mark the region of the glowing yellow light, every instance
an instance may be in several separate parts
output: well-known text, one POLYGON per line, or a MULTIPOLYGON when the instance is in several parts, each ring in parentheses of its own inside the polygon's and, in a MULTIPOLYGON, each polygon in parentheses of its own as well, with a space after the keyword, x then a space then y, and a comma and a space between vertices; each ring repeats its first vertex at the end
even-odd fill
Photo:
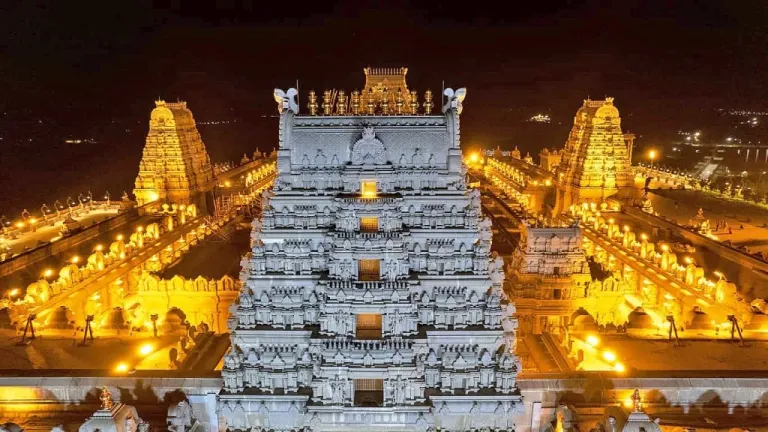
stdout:
POLYGON ((118 241, 122 241, 124 238, 125 237, 121 234, 119 234, 116 236, 116 240, 118 241))
POLYGON ((628 225, 624 225, 624 227, 623 228, 625 232, 629 232, 630 231, 630 227, 628 225))
POLYGON ((612 218, 610 218, 608 222, 610 223, 608 224, 614 224, 615 220, 612 218))
POLYGON ((588 344, 594 347, 595 347, 599 344, 600 340, 596 336, 592 335, 588 335, 586 340, 588 344))
POLYGON ((547 186, 551 186, 552 182, 550 179, 546 179, 548 180, 545 180, 545 185, 547 186))
POLYGON ((97 244, 95 247, 96 252, 97 251, 101 251, 103 250, 103 246, 101 244, 97 244))
POLYGON ((78 263, 80 259, 79 256, 75 256, 71 258, 71 262, 72 264, 76 264, 78 263))
POLYGON ((9 296, 12 297, 17 296, 19 294, 20 290, 18 288, 14 288, 9 292, 9 296))
POLYGON ((37 223, 37 219, 36 218, 32 218, 29 220, 30 224, 35 224, 37 223))
POLYGON ((691 257, 685 257, 685 262, 688 264, 692 264, 693 261, 691 257))
POLYGON ((361 194, 363 198, 377 198, 377 181, 361 181, 361 194))
POLYGON ((45 277, 49 277, 53 274, 53 270, 51 269, 46 269, 43 274, 44 274, 45 277))
POLYGON ((154 346, 151 344, 143 344, 139 349, 139 353, 144 356, 148 355, 154 351, 154 346))
POLYGON ((649 152, 649 156, 652 160, 656 158, 657 152, 654 150, 650 150, 649 152))
POLYGON ((625 369, 624 365, 620 363, 616 363, 614 366, 614 370, 621 373, 625 371, 625 369))
POLYGON ((120 363, 115 367, 115 371, 119 373, 123 373, 127 372, 128 369, 128 365, 125 363, 120 363))
POLYGON ((16 225, 17 228, 23 228, 25 224, 24 223, 24 222, 19 221, 21 222, 17 222, 16 225))
POLYGON ((641 237, 642 240, 647 240, 648 238, 648 236, 646 234, 642 233, 640 237, 641 237))
POLYGON ((150 192, 148 195, 149 200, 151 201, 155 201, 159 199, 159 194, 156 192, 150 192))
POLYGON ((474 163, 478 162, 479 158, 478 154, 476 153, 472 153, 469 158, 472 163, 474 163))
POLYGON ((226 180, 224 184, 225 186, 226 187, 230 187, 231 185, 231 183, 228 179, 227 182, 226 180))
POLYGON ((614 362, 616 359, 617 358, 615 354, 611 351, 606 350, 606 351, 603 352, 602 356, 605 361, 610 362, 614 362))
POLYGON ((634 402, 631 398, 627 398, 623 400, 623 405, 628 408, 630 408, 634 406, 634 402))
POLYGON ((723 277, 724 279, 724 277, 723 273, 718 270, 714 272, 715 275, 722 279, 723 277))
POLYGON ((144 229, 143 226, 138 226, 136 230, 136 231, 140 233, 143 232, 144 229))
POLYGON ((662 251, 666 252, 667 251, 669 250, 669 246, 667 244, 663 244, 661 247, 662 251))

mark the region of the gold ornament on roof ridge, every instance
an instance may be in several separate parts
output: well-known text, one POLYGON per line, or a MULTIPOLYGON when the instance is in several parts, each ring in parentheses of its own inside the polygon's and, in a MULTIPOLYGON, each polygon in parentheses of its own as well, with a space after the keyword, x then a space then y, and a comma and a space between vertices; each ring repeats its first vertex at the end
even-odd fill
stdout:
POLYGON ((359 115, 360 113, 360 93, 356 90, 355 89, 352 93, 352 114, 355 115, 359 115))
POLYGON ((370 115, 374 115, 375 113, 375 105, 374 100, 373 89, 371 89, 370 88, 368 97, 366 102, 367 114, 370 115))
POLYGON ((317 98, 316 94, 314 90, 310 90, 309 93, 309 101, 308 106, 307 104, 310 114, 310 115, 315 116, 317 115, 317 111, 318 107, 317 98))
POLYGON ((323 114, 325 116, 330 116, 331 114, 332 106, 331 95, 331 91, 329 90, 325 90, 323 96, 323 100, 322 104, 323 114))
POLYGON ((414 91, 411 91, 411 100, 410 104, 411 112, 412 115, 417 115, 418 113, 418 109, 419 105, 418 100, 418 95, 416 90, 412 90, 414 91))
POLYGON ((403 107, 404 103, 402 90, 398 88, 397 92, 396 93, 396 114, 398 115, 402 115, 403 113, 403 107))
POLYGON ((337 104, 337 111, 338 115, 346 115, 347 103, 347 98, 346 94, 344 90, 340 90, 338 95, 337 104))
POLYGON ((389 113, 389 98, 388 91, 386 87, 384 87, 382 91, 382 99, 381 103, 382 113, 384 115, 388 115, 389 113))
POLYGON ((432 94, 431 90, 427 90, 425 93, 425 100, 423 105, 424 107, 424 114, 427 115, 431 114, 431 113, 433 106, 432 98, 432 94))

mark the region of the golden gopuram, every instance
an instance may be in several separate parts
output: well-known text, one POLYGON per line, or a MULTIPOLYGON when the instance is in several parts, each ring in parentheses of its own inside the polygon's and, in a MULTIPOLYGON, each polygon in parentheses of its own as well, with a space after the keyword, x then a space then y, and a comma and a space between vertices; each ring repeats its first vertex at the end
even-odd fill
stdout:
POLYGON ((195 202, 195 197, 199 192, 203 192, 213 179, 213 171, 209 156, 199 133, 193 116, 185 102, 169 103, 159 99, 151 114, 149 130, 134 190, 137 202, 140 206, 157 200, 178 204, 189 204, 195 202))
POLYGON ((585 100, 583 106, 577 111, 571 131, 562 152, 562 159, 555 171, 555 178, 557 189, 555 212, 560 213, 567 210, 572 204, 591 203, 601 203, 609 197, 633 192, 633 177, 630 165, 632 136, 623 134, 621 127, 621 117, 611 97, 604 100, 585 100))

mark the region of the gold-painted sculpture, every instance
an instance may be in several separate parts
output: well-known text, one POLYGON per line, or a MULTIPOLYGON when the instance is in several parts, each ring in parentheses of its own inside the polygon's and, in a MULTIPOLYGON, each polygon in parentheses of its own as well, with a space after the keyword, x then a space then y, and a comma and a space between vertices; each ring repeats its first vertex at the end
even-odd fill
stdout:
POLYGON ((310 115, 315 116, 317 115, 317 111, 318 107, 317 98, 316 94, 314 90, 310 90, 309 95, 309 101, 308 105, 307 105, 310 112, 310 115))
POLYGON ((396 114, 398 115, 402 115, 403 113, 403 108, 404 102, 402 90, 398 88, 396 94, 396 114))
POLYGON ((114 404, 111 393, 106 386, 104 386, 100 395, 101 407, 102 410, 111 410, 114 404))

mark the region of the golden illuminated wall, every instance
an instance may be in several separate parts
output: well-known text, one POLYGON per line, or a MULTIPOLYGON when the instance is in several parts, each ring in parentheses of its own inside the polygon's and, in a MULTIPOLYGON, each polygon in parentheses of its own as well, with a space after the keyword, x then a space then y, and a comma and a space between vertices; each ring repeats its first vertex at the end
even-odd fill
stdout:
POLYGON ((203 190, 213 177, 213 172, 211 162, 192 115, 185 102, 169 103, 159 100, 151 114, 149 132, 147 136, 134 191, 139 205, 160 199, 173 203, 188 204, 194 194, 203 190))
POLYGON ((565 210, 571 205, 586 202, 600 202, 622 190, 634 187, 630 165, 628 148, 621 127, 621 120, 618 109, 613 105, 613 97, 604 100, 585 100, 583 106, 577 111, 572 128, 562 153, 562 160, 555 172, 559 190, 557 208, 558 213, 565 210))

